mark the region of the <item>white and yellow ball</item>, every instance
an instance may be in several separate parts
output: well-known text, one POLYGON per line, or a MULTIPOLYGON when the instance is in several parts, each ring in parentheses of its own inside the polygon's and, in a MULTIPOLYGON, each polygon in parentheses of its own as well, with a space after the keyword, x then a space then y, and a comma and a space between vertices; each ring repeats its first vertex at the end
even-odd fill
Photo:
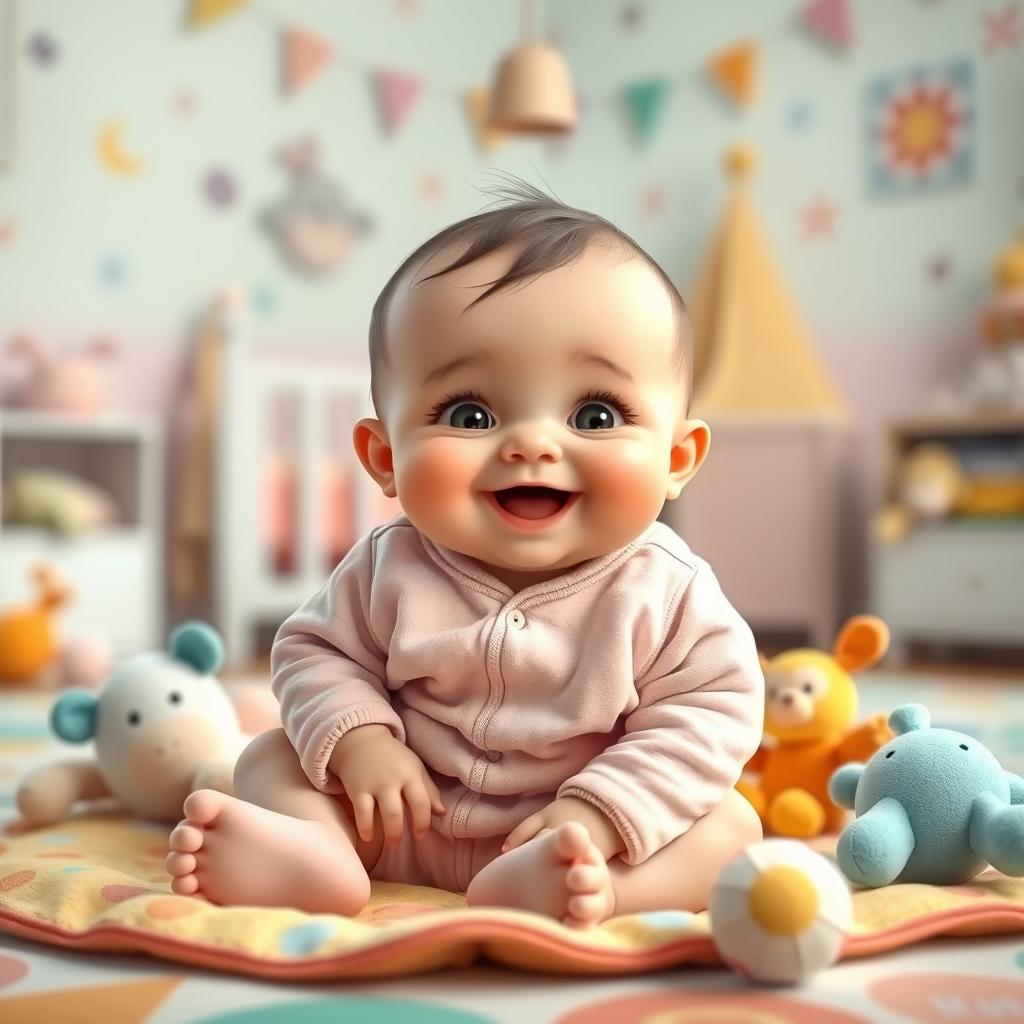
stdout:
POLYGON ((825 857, 801 843, 786 839, 772 839, 750 845, 723 868, 712 890, 708 907, 713 939, 724 961, 739 972, 762 982, 793 983, 832 964, 838 957, 853 921, 852 902, 847 881, 825 857))

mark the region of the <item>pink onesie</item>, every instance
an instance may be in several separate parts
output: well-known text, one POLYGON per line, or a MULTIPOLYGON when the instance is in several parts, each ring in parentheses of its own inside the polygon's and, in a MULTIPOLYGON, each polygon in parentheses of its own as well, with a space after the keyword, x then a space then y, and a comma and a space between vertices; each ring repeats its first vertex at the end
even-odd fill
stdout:
POLYGON ((719 802, 761 741, 764 680, 750 629, 724 596, 709 566, 670 528, 657 521, 629 545, 579 564, 562 575, 514 592, 477 560, 434 543, 401 514, 357 542, 321 589, 282 624, 272 651, 273 684, 288 735, 312 784, 325 793, 342 793, 341 783, 325 771, 334 744, 348 730, 365 723, 385 724, 421 758, 439 789, 447 811, 434 819, 432 831, 416 841, 407 827, 401 846, 385 849, 371 876, 462 891, 519 822, 557 797, 574 796, 594 804, 609 816, 625 843, 624 861, 636 865, 681 834, 719 802))

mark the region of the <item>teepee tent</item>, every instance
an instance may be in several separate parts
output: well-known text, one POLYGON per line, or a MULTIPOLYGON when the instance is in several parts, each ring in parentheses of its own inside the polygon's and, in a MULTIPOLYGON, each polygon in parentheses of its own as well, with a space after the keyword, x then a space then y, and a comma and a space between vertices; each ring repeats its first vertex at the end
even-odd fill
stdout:
POLYGON ((733 181, 729 205, 698 282, 690 309, 694 332, 694 392, 692 414, 709 420, 725 415, 802 415, 849 420, 847 407, 820 360, 769 249, 748 192, 747 182, 754 163, 753 153, 738 146, 728 154, 727 166, 733 181))

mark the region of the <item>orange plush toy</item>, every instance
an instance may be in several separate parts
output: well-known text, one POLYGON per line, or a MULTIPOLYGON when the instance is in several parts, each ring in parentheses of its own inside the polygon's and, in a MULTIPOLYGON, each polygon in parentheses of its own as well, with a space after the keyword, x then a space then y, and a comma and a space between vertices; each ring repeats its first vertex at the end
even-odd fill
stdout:
POLYGON ((811 649, 788 650, 764 664, 766 687, 765 734, 772 742, 762 745, 745 767, 745 772, 760 773, 756 783, 743 778, 737 787, 759 814, 767 832, 795 838, 808 838, 840 829, 846 813, 828 798, 828 780, 839 766, 850 761, 866 761, 893 735, 883 714, 878 714, 857 728, 851 728, 857 714, 858 695, 851 673, 873 666, 885 655, 889 644, 889 630, 883 621, 873 616, 857 616, 846 622, 840 631, 831 654, 811 649))
POLYGON ((0 615, 0 683, 23 684, 34 682, 59 653, 59 645, 54 626, 54 613, 70 598, 70 588, 60 582, 51 566, 41 564, 32 571, 38 590, 38 598, 34 604, 5 609, 0 615))

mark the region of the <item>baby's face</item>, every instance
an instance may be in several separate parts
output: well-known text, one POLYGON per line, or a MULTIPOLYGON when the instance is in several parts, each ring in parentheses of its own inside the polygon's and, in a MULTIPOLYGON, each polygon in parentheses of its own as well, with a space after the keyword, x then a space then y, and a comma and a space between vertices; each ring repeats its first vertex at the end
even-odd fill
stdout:
POLYGON ((707 452, 707 426, 685 418, 685 383, 672 364, 677 330, 671 300, 659 278, 644 260, 596 243, 576 262, 495 294, 463 312, 511 263, 515 251, 505 248, 457 271, 424 282, 422 278, 452 261, 452 251, 436 255, 396 292, 387 323, 388 364, 379 385, 382 420, 362 420, 353 435, 363 463, 390 496, 397 495, 411 522, 435 542, 480 560, 526 582, 548 578, 573 565, 630 543, 655 520, 665 500, 675 498, 707 452), (531 485, 548 491, 510 490, 531 485))

